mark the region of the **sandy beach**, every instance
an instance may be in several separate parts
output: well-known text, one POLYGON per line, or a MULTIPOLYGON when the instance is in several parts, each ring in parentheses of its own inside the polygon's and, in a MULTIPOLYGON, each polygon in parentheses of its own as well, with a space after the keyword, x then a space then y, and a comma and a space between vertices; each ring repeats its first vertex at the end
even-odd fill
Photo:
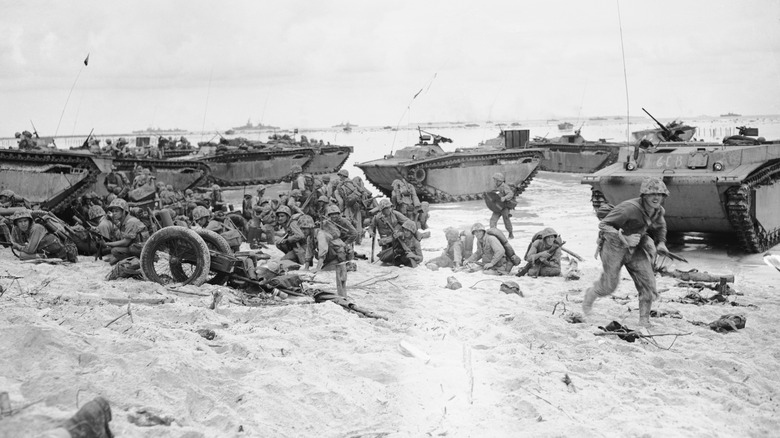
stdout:
MULTIPOLYGON (((566 247, 584 257, 581 280, 515 278, 525 297, 499 292, 500 278, 485 275, 380 266, 361 260, 347 284, 370 283, 348 289, 352 301, 388 319, 363 318, 332 303, 314 304, 310 297, 289 299, 258 308, 232 303, 230 291, 216 310, 208 310, 214 286, 185 287, 176 293, 158 284, 134 280, 104 281, 110 266, 83 256, 77 265, 23 265, 7 251, 0 252, 0 352, 0 390, 8 392, 15 415, 0 420, 0 437, 28 437, 55 426, 97 395, 109 400, 113 410, 112 430, 120 437, 179 437, 272 436, 286 437, 551 436, 773 436, 780 427, 777 415, 780 348, 775 340, 779 272, 761 262, 761 256, 738 254, 729 242, 670 242, 671 251, 684 251, 690 267, 717 274, 735 274, 736 303, 752 307, 702 306, 669 302, 690 292, 671 277, 657 277, 662 299, 652 308, 679 311, 683 319, 655 318, 650 333, 692 333, 677 338, 669 350, 673 337, 656 338, 658 345, 593 335, 613 319, 635 329, 637 317, 636 291, 626 272, 614 299, 597 300, 593 317, 580 324, 569 324, 562 316, 579 311, 582 293, 600 274, 600 262, 593 260, 597 220, 590 209, 575 207, 590 195, 577 176, 540 173, 521 198, 513 217, 517 237, 512 243, 521 254, 535 230, 552 225, 567 241, 566 247), (723 335, 689 321, 710 322, 730 312, 747 316, 746 328, 723 335), (104 299, 168 299, 166 304, 131 304, 132 315, 105 326, 127 310, 127 305, 111 304, 104 299), (445 288, 446 278, 453 275, 464 285, 456 291, 445 288), (209 341, 195 331, 210 328, 217 336, 209 341), (394 278, 372 284, 370 280, 384 274, 394 278)), ((433 206, 430 222, 432 237, 421 242, 427 259, 437 256, 445 245, 444 227, 466 228, 476 221, 487 222, 487 209, 479 202, 433 206)), ((319 273, 322 288, 335 291, 334 273, 319 273)), ((370 254, 370 242, 367 238, 357 252, 370 254)))

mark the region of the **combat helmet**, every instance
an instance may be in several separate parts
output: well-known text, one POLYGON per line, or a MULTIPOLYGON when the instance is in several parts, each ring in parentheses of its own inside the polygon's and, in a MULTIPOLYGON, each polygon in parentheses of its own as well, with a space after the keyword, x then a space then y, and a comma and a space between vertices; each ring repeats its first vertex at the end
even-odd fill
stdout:
POLYGON ((199 219, 206 218, 210 217, 210 214, 207 208, 203 206, 198 206, 193 209, 192 213, 192 217, 194 221, 198 221, 199 219))
POLYGON ((22 219, 28 219, 32 222, 32 216, 31 211, 26 209, 22 209, 15 212, 10 218, 13 223, 16 223, 17 220, 22 219))
POLYGON ((548 227, 539 232, 539 238, 543 239, 547 237, 552 236, 557 237, 557 232, 552 228, 548 227))
POLYGON ((302 173, 303 171, 301 166, 299 165, 293 165, 290 170, 291 170, 291 173, 302 173))
POLYGON ((338 206, 334 205, 329 205, 326 209, 326 213, 327 215, 334 214, 341 214, 341 212, 338 206))
POLYGON ((406 220, 402 225, 402 228, 410 231, 414 234, 417 230, 417 228, 416 223, 410 220, 406 220))
POLYGON ((503 182, 505 181, 505 177, 504 177, 503 173, 499 172, 497 173, 495 173, 492 177, 492 179, 497 180, 503 182))
POLYGON ((185 195, 188 196, 192 195, 194 194, 193 190, 189 189, 186 189, 185 191, 185 195))
POLYGON ((477 231, 485 231, 485 230, 484 226, 480 223, 475 223, 471 228, 471 233, 473 234, 477 231))
POLYGON ((300 228, 314 228, 315 226, 313 218, 309 215, 303 215, 298 218, 298 224, 300 228))
POLYGON ((386 208, 392 208, 392 204, 390 200, 388 199, 382 199, 379 204, 380 209, 383 210, 386 208))
POLYGON ((281 213, 285 214, 289 216, 293 216, 292 215, 291 209, 287 206, 283 205, 276 210, 276 214, 280 214, 281 213))
POLYGON ((292 189, 290 192, 290 196, 294 198, 297 198, 302 196, 302 193, 300 189, 292 189))
POLYGON ((125 212, 129 212, 128 207, 127 201, 123 200, 125 199, 118 198, 112 201, 108 208, 109 212, 110 211, 115 208, 119 208, 125 212))
POLYGON ((94 205, 89 208, 88 214, 89 220, 92 220, 105 216, 105 212, 101 206, 97 205, 94 205))
POLYGON ((221 190, 220 186, 216 184, 215 183, 212 187, 212 190, 221 190))
POLYGON ((337 172, 337 174, 338 176, 349 177, 349 174, 348 170, 344 169, 342 169, 337 172))
POLYGON ((640 187, 640 195, 655 194, 661 194, 665 196, 669 196, 669 192, 666 186, 662 180, 658 178, 645 178, 640 187))
POLYGON ((322 202, 326 204, 328 204, 330 201, 328 197, 324 195, 322 195, 318 197, 317 202, 322 202))
POLYGON ((4 197, 13 198, 15 197, 15 193, 11 190, 7 189, 4 190, 0 192, 0 197, 4 197))

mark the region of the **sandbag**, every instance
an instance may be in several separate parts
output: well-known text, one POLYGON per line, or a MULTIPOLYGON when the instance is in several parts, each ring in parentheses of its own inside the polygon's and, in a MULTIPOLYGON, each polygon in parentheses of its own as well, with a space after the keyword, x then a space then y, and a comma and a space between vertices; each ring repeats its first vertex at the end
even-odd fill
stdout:
POLYGON ((487 234, 491 235, 497 238, 505 250, 507 259, 511 261, 514 266, 518 265, 522 263, 522 259, 518 256, 516 254, 512 246, 510 245, 508 240, 500 230, 496 228, 490 228, 486 230, 487 234))

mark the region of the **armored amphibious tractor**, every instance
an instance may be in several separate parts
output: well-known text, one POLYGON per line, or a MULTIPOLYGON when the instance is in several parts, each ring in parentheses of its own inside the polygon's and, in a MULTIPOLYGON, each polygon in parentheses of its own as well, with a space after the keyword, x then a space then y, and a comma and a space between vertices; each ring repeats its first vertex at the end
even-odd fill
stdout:
POLYGON ((503 173, 507 183, 514 187, 516 195, 521 193, 530 182, 538 170, 542 152, 534 149, 521 149, 528 140, 528 130, 507 131, 507 137, 504 147, 481 147, 457 149, 453 152, 445 152, 439 144, 452 142, 448 138, 426 132, 419 129, 419 141, 416 145, 407 147, 381 159, 355 164, 365 173, 367 180, 384 194, 390 197, 393 181, 397 179, 405 180, 415 186, 419 199, 433 203, 443 203, 482 199, 484 192, 495 189, 491 176, 498 172, 503 173))
POLYGON ((664 181, 670 193, 664 202, 668 231, 726 233, 735 235, 744 250, 751 253, 762 252, 780 242, 780 140, 768 141, 758 136, 756 129, 742 127, 738 136, 726 138, 723 143, 679 142, 663 142, 654 147, 646 149, 636 148, 633 152, 621 155, 619 162, 583 179, 582 183, 592 186, 592 205, 597 210, 603 203, 615 204, 638 196, 640 183, 647 177, 659 177, 664 181))

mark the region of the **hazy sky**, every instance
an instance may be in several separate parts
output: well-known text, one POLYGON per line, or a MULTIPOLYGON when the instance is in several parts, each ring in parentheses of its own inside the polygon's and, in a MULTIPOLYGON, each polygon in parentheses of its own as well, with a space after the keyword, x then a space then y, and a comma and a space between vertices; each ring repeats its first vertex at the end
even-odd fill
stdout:
POLYGON ((780 1, 683 1, 571 0, 563 1, 368 1, 158 1, 16 1, 2 0, 0 20, 0 137, 28 128, 32 118, 41 135, 61 134, 94 132, 104 134, 149 127, 222 130, 251 121, 289 128, 325 127, 344 122, 377 126, 436 121, 502 121, 626 114, 626 97, 618 8, 622 24, 631 115, 642 115, 641 106, 663 119, 735 112, 743 114, 780 114, 780 1), (89 66, 82 64, 89 52, 89 66))

